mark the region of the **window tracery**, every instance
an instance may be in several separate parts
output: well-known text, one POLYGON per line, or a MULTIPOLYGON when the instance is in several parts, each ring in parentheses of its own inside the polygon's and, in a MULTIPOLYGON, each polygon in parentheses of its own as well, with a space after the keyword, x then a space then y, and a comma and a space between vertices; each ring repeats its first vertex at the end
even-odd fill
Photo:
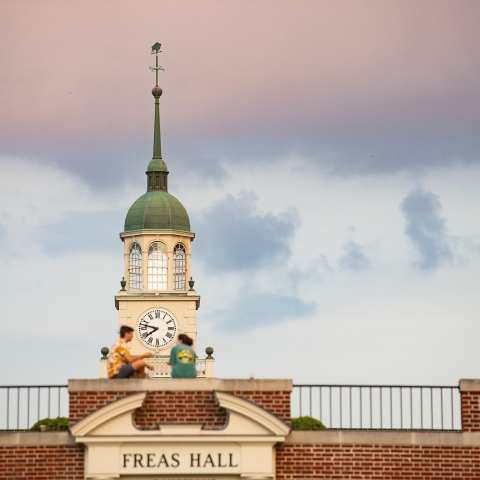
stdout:
POLYGON ((148 252, 148 289, 155 290, 167 290, 167 275, 168 271, 167 260, 167 251, 165 245, 159 242, 155 242, 150 245, 148 252))
POLYGON ((174 253, 174 290, 186 290, 186 251, 184 245, 180 244, 175 244, 174 253))
POLYGON ((133 243, 130 248, 129 255, 129 290, 142 290, 142 277, 143 273, 142 264, 142 254, 140 245, 137 243, 133 243))

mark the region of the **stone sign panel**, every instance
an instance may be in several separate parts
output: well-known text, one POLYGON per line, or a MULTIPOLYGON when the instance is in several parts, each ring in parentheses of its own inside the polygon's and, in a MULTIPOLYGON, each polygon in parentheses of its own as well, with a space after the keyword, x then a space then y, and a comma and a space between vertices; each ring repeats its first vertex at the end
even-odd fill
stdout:
POLYGON ((154 443, 150 444, 126 444, 121 447, 120 454, 120 474, 148 475, 155 474, 170 475, 193 474, 197 475, 210 474, 229 474, 241 472, 241 453, 240 446, 232 444, 227 445, 217 444, 183 444, 169 445, 154 443))

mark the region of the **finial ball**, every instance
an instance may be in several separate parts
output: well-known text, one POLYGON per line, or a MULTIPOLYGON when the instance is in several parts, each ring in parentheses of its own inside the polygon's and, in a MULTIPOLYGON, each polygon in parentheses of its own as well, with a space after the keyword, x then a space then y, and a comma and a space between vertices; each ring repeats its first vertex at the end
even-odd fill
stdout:
POLYGON ((152 90, 152 94, 155 98, 159 98, 162 94, 163 92, 161 87, 157 86, 155 86, 152 90))
POLYGON ((205 353, 207 354, 207 359, 211 359, 213 358, 212 355, 214 353, 214 349, 210 346, 205 349, 205 353))

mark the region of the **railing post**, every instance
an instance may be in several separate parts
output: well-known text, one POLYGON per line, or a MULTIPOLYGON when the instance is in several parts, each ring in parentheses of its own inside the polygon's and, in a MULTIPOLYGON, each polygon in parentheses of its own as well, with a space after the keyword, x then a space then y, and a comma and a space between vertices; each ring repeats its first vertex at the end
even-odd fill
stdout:
POLYGON ((215 350, 211 347, 207 347, 204 352, 208 355, 207 356, 205 360, 205 377, 208 378, 214 378, 214 361, 215 361, 212 355, 214 351, 215 350))
POLYGON ((102 357, 100 360, 100 379, 104 379, 108 378, 108 356, 109 350, 106 346, 101 349, 102 357))

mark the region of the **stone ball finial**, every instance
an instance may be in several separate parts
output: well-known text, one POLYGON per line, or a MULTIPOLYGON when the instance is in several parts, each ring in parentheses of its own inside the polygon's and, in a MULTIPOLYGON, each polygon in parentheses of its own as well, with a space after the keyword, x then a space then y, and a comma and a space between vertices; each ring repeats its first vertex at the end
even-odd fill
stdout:
POLYGON ((155 86, 152 90, 152 94, 155 98, 159 98, 162 95, 163 91, 161 87, 157 86, 155 86))
POLYGON ((102 359, 102 360, 106 360, 107 358, 107 356, 109 352, 109 348, 105 347, 103 347, 102 349, 101 347, 102 359))
POLYGON ((212 354, 214 353, 214 349, 210 346, 205 349, 205 353, 207 354, 207 359, 213 359, 212 354))

